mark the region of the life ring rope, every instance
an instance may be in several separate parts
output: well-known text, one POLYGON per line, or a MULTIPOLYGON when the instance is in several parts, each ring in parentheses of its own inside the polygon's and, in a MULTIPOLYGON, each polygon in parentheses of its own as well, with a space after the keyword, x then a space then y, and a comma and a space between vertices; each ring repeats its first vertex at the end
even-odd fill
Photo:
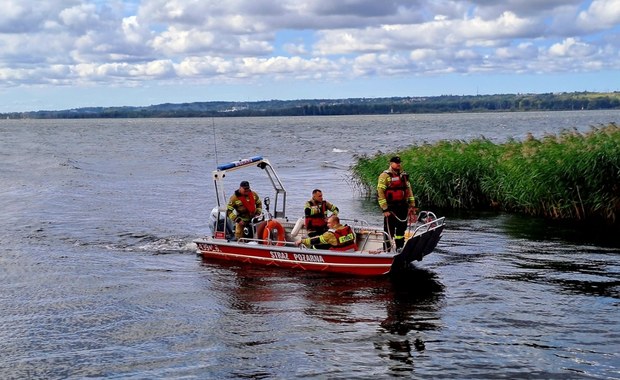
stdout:
POLYGON ((277 221, 272 219, 267 222, 267 224, 264 229, 262 234, 263 244, 267 244, 281 246, 285 245, 285 232, 284 227, 277 221), (271 238, 271 231, 277 231, 277 241, 273 241, 271 238))

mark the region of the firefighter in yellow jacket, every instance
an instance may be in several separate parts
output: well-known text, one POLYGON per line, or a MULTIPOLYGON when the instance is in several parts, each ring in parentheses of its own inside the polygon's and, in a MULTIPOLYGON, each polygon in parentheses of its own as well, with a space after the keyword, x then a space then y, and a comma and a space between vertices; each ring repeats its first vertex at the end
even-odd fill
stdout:
POLYGON ((327 225, 328 213, 329 212, 333 215, 338 215, 339 209, 333 204, 323 199, 323 192, 319 189, 314 189, 312 193, 312 198, 306 202, 304 208, 305 222, 305 226, 308 232, 308 236, 312 237, 320 235, 328 229, 327 225))
POLYGON ((262 214, 262 203, 258 194, 250 189, 249 181, 242 181, 239 188, 230 198, 227 207, 228 217, 236 223, 235 236, 237 240, 245 236, 245 237, 253 238, 250 224, 251 219, 262 214), (244 235, 244 227, 249 227, 245 230, 247 231, 244 235))
POLYGON ((357 246, 355 241, 356 237, 351 227, 340 224, 339 216, 333 215, 328 218, 327 223, 329 229, 321 235, 298 240, 295 243, 296 246, 303 244, 308 247, 311 247, 317 249, 327 249, 340 251, 357 250, 357 246))
MULTIPOLYGON (((408 221, 410 216, 414 222, 416 212, 415 205, 415 200, 409 180, 408 175, 401 170, 401 157, 395 156, 390 159, 390 167, 379 175, 377 187, 378 202, 384 216, 384 230, 394 241, 396 249, 402 248, 404 244, 404 239, 408 221)), ((386 242, 386 250, 391 248, 390 242, 386 242)))

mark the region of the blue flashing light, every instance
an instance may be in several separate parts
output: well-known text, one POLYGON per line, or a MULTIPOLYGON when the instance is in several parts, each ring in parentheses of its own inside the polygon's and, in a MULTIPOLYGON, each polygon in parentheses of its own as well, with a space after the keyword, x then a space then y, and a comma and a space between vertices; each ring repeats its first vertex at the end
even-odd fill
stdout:
POLYGON ((217 170, 225 170, 230 169, 232 168, 247 165, 261 160, 264 158, 261 156, 255 156, 250 158, 249 158, 224 164, 219 165, 217 166, 217 170))

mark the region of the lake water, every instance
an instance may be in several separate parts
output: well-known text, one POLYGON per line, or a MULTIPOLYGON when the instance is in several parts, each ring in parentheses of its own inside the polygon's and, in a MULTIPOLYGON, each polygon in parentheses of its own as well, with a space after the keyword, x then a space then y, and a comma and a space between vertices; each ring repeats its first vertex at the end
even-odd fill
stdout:
MULTIPOLYGON (((352 186, 347 168, 358 155, 395 151, 406 146, 445 139, 468 140, 482 136, 498 142, 573 128, 585 132, 592 126, 620 121, 620 111, 271 118, 72 120, 0 120, 0 353, 0 379, 120 378, 125 379, 179 378, 188 379, 392 378, 620 378, 620 238, 602 232, 593 234, 529 218, 504 214, 450 213, 439 248, 403 278, 352 278, 204 261, 196 255, 192 239, 206 235, 214 196, 211 172, 217 164, 261 154, 273 162, 288 192, 287 214, 295 219, 315 186, 322 189, 326 199, 338 205, 344 217, 356 217, 378 225, 381 221, 375 201, 364 197, 352 186)), ((226 180, 228 195, 246 178, 261 196, 269 195, 269 188, 258 172, 233 172, 226 180)))

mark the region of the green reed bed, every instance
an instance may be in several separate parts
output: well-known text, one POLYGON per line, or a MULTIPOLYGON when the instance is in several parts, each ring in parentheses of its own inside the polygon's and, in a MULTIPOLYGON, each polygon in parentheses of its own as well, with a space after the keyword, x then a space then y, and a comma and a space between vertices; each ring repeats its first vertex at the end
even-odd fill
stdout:
MULTIPOLYGON (((484 138, 468 141, 442 141, 432 144, 415 145, 399 153, 403 160, 403 169, 408 172, 417 201, 422 207, 469 209, 495 209, 544 216, 556 219, 590 220, 595 219, 615 223, 620 207, 620 129, 615 123, 604 126, 594 127, 588 132, 567 131, 537 139, 530 135, 523 141, 512 140, 502 144, 496 144, 484 138)), ((359 157, 352 169, 355 181, 368 195, 375 192, 377 176, 386 168, 390 154, 377 154, 373 157, 359 157)))

